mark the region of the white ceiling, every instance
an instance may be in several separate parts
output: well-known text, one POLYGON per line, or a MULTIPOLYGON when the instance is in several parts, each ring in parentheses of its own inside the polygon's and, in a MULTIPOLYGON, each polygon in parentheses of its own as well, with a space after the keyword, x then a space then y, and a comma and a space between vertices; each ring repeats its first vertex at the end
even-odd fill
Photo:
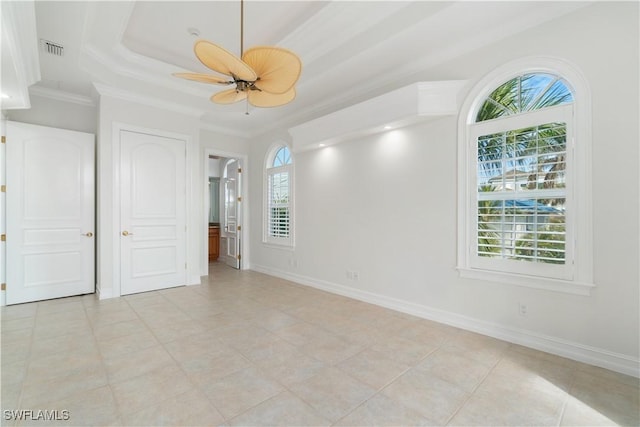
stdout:
POLYGON ((234 1, 123 1, 36 1, 37 37, 65 45, 64 57, 55 57, 40 51, 41 81, 31 90, 32 94, 69 96, 89 100, 94 83, 99 92, 169 109, 198 117, 205 127, 245 136, 255 135, 274 128, 293 126, 414 81, 411 77, 432 66, 560 16, 585 5, 577 2, 535 2, 513 1, 490 2, 382 1, 272 1, 250 0, 245 1, 244 41, 245 49, 258 45, 277 45, 295 51, 303 61, 303 72, 297 86, 298 97, 289 105, 270 109, 250 108, 250 116, 245 116, 246 103, 223 106, 211 103, 208 98, 223 87, 192 82, 172 77, 170 73, 184 71, 209 72, 195 57, 192 48, 197 38, 188 32, 190 27, 198 29, 201 36, 239 55, 240 47, 240 0, 234 1))

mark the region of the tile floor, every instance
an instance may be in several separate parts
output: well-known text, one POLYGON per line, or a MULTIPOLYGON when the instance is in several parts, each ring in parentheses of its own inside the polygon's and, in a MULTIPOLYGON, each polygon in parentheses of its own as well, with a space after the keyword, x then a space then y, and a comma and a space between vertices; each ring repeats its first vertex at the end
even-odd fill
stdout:
POLYGON ((38 409, 63 418, 68 411, 69 421, 9 420, 3 411, 2 425, 106 425, 110 426, 193 425, 371 426, 376 425, 550 425, 639 425, 639 383, 637 379, 428 321, 253 272, 239 272, 217 264, 212 266, 210 280, 202 285, 165 290, 100 301, 91 295, 2 308, 2 410, 32 410, 32 418, 45 417, 38 409))

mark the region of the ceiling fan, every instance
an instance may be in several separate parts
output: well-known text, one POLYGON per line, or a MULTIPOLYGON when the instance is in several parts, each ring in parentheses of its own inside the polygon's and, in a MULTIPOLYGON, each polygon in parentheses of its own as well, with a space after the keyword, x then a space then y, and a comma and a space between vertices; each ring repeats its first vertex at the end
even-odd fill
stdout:
POLYGON ((220 46, 205 40, 197 40, 194 46, 195 55, 205 66, 232 79, 209 74, 195 73, 176 73, 172 75, 186 79, 206 83, 222 85, 231 85, 235 84, 235 88, 222 91, 215 94, 209 99, 214 102, 220 104, 231 104, 244 100, 256 107, 274 107, 284 105, 292 101, 296 97, 295 85, 301 73, 302 65, 300 60, 292 51, 274 46, 262 46, 254 47, 244 52, 243 31, 244 0, 241 0, 241 17, 240 58, 220 46))

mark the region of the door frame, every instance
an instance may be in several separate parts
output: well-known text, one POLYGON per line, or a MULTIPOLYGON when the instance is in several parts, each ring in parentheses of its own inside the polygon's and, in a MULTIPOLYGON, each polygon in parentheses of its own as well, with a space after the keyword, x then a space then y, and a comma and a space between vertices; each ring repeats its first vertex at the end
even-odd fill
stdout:
MULTIPOLYGON (((112 268, 113 280, 112 297, 122 297, 121 278, 121 268, 120 264, 121 256, 120 240, 121 224, 121 198, 120 183, 121 150, 120 131, 126 131, 140 133, 185 141, 186 150, 185 161, 185 181, 186 185, 185 210, 187 227, 193 215, 193 186, 192 181, 189 177, 189 165, 192 164, 193 150, 192 138, 190 135, 162 130, 143 127, 120 122, 113 122, 112 135, 113 192, 112 229, 112 249, 113 263, 112 268)), ((187 228, 185 247, 185 259, 188 266, 193 258, 190 254, 191 240, 190 235, 194 232, 187 228)), ((196 281, 192 273, 195 267, 189 266, 186 273, 186 285, 197 284, 201 283, 198 275, 196 281)))
POLYGON ((203 184, 203 202, 201 242, 201 263, 202 269, 200 273, 203 276, 208 276, 208 226, 209 202, 208 185, 209 171, 208 161, 210 155, 223 157, 229 159, 238 159, 242 166, 242 180, 241 184, 242 208, 242 232, 240 238, 241 271, 250 269, 249 249, 248 238, 250 234, 249 219, 249 213, 250 209, 249 202, 249 186, 248 155, 239 153, 226 151, 208 147, 204 147, 203 152, 203 174, 201 180, 203 184))

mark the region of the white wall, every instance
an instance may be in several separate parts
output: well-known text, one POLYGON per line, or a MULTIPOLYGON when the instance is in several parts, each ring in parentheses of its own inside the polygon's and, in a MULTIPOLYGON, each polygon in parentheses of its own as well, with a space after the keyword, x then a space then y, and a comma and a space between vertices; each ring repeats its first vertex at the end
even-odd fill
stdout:
POLYGON ((275 139, 270 136, 260 137, 251 146, 252 264, 255 269, 528 345, 638 376, 639 336, 639 253, 638 96, 638 3, 597 3, 565 17, 417 75, 416 80, 469 79, 471 86, 494 68, 517 58, 534 55, 550 55, 568 60, 581 70, 591 87, 593 106, 593 134, 594 272, 597 287, 589 297, 458 278, 456 262, 457 117, 450 117, 295 155, 296 248, 291 251, 275 249, 262 243, 262 168, 267 149, 275 139), (518 302, 528 305, 528 316, 518 315, 518 302), (359 272, 359 280, 346 279, 346 270, 359 272))
POLYGON ((97 107, 93 105, 75 103, 62 101, 44 97, 32 95, 30 98, 31 102, 31 108, 27 109, 22 109, 10 110, 6 112, 9 120, 38 125, 78 131, 95 134, 97 126, 97 107))

